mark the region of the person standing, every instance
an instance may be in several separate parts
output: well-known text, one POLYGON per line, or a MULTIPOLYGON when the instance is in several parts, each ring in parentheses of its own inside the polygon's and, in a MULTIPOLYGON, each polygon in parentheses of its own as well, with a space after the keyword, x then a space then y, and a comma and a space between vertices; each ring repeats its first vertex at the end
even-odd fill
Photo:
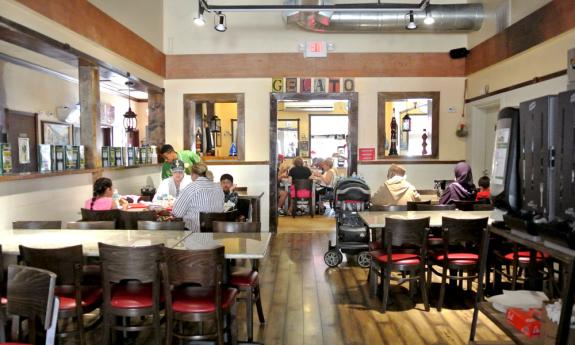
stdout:
POLYGON ((192 166, 196 163, 199 163, 201 160, 200 156, 196 153, 190 150, 175 151, 172 145, 166 144, 161 147, 160 152, 165 161, 162 167, 162 180, 172 176, 171 169, 171 165, 174 160, 181 160, 184 164, 184 170, 186 174, 190 175, 192 166))
POLYGON ((196 232, 200 232, 200 221, 199 216, 200 212, 224 212, 224 194, 220 185, 209 180, 206 176, 208 169, 204 163, 197 163, 192 166, 191 171, 191 177, 193 182, 186 187, 181 193, 179 198, 175 201, 172 212, 175 217, 183 218, 187 229, 196 232))
POLYGON ((171 170, 172 176, 165 179, 161 182, 153 199, 154 202, 160 198, 166 196, 171 196, 174 200, 178 198, 184 188, 192 182, 191 176, 184 174, 184 162, 180 160, 174 160, 171 165, 171 170))
POLYGON ((387 179, 384 183, 373 196, 371 200, 372 204, 381 206, 386 205, 407 205, 407 201, 420 201, 420 196, 416 189, 413 185, 406 181, 405 176, 406 170, 400 165, 393 164, 388 168, 387 179))

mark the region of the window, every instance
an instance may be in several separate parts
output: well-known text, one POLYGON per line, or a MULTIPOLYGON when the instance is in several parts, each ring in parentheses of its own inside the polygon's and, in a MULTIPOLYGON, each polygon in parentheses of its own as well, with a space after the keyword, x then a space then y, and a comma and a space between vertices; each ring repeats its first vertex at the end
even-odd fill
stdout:
POLYGON ((439 122, 439 92, 383 92, 378 94, 378 155, 379 159, 398 157, 407 159, 422 158, 438 158, 439 122))
POLYGON ((278 154, 282 154, 287 158, 293 158, 299 155, 299 119, 286 119, 284 120, 278 120, 278 154))

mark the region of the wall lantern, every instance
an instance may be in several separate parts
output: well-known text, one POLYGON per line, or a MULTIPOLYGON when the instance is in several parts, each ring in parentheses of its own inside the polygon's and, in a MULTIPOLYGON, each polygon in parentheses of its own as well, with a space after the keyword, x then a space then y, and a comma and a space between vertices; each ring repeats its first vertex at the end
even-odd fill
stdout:
POLYGON ((215 115, 210 119, 209 126, 210 132, 215 132, 217 133, 221 131, 221 120, 215 115))
POLYGON ((402 122, 402 131, 407 132, 411 131, 411 118, 408 113, 403 117, 402 122))

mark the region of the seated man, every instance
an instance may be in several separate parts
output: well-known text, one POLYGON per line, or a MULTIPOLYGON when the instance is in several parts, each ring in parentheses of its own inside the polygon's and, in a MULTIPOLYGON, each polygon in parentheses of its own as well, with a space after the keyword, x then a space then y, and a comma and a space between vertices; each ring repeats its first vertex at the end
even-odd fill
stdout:
POLYGON ((166 198, 174 200, 178 198, 182 190, 188 185, 192 182, 191 177, 184 173, 184 162, 180 160, 174 160, 171 165, 171 172, 172 176, 162 180, 153 198, 153 202, 166 198))
POLYGON ((223 174, 220 178, 220 184, 224 193, 224 207, 226 211, 235 209, 238 201, 238 193, 234 191, 235 187, 236 187, 233 182, 233 176, 229 174, 223 174))
POLYGON ((420 196, 415 187, 405 180, 405 174, 406 170, 401 166, 394 164, 392 164, 388 170, 387 179, 384 183, 372 197, 371 202, 374 205, 407 205, 407 201, 420 201, 420 196))

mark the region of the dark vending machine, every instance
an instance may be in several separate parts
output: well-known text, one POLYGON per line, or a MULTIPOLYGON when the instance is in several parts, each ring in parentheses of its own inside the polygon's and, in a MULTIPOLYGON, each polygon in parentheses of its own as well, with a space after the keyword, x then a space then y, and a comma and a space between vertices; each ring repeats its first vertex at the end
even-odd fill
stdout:
POLYGON ((553 141, 555 156, 554 162, 555 166, 554 178, 555 182, 555 193, 556 197, 555 208, 556 216, 558 220, 568 220, 575 221, 575 89, 558 94, 558 111, 556 131, 556 135, 553 141))
POLYGON ((519 171, 520 175, 522 195, 522 209, 549 220, 554 219, 555 215, 554 203, 555 193, 554 181, 553 140, 557 135, 557 96, 547 96, 520 103, 520 167, 519 171))
POLYGON ((512 214, 516 214, 520 211, 521 205, 521 199, 519 173, 519 157, 520 153, 519 146, 519 109, 509 107, 503 109, 499 112, 496 127, 495 141, 491 177, 491 193, 494 206, 500 209, 508 211, 512 214))

